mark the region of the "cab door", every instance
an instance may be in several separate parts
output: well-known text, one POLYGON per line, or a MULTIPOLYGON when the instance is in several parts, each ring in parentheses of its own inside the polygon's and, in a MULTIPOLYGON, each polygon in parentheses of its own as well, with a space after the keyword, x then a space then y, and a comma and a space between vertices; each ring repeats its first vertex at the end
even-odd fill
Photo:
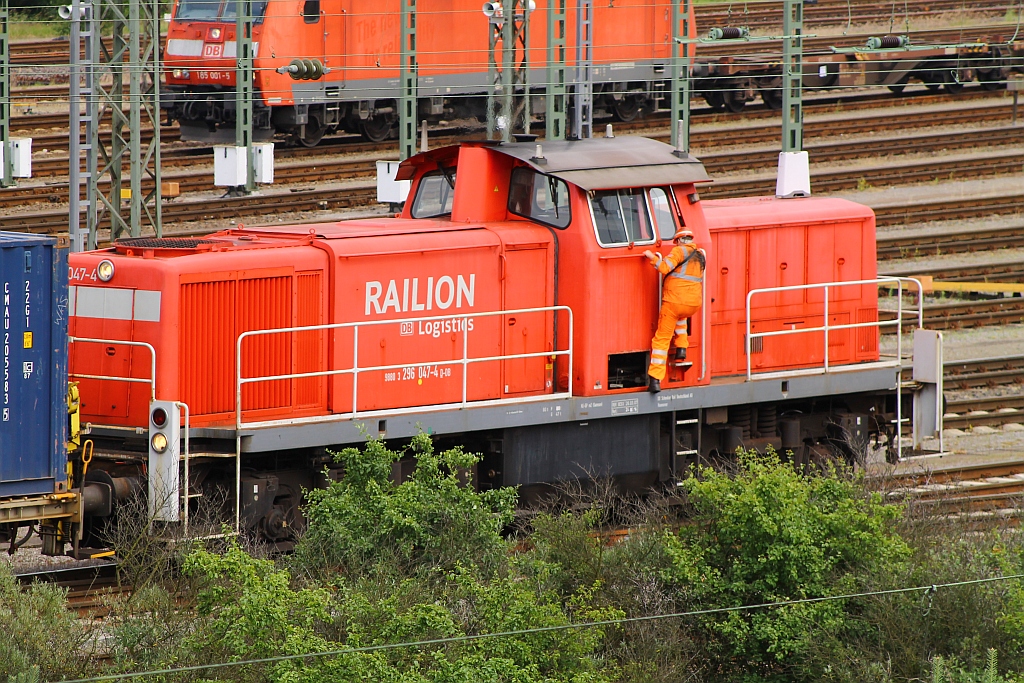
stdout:
MULTIPOLYGON (((506 247, 503 258, 504 310, 510 310, 545 307, 548 300, 548 248, 534 245, 521 247, 506 247)), ((513 313, 502 317, 503 333, 503 356, 550 351, 553 326, 552 312, 541 312, 513 313)), ((538 356, 529 358, 518 358, 503 361, 503 380, 504 396, 540 392, 550 389, 550 358, 538 356)))

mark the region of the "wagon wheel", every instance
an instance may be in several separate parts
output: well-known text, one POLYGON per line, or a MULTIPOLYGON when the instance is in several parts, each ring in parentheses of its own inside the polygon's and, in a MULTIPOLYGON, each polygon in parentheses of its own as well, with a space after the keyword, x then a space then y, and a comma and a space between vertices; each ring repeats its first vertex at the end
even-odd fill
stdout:
POLYGON ((320 119, 314 116, 309 116, 308 123, 301 127, 299 132, 294 135, 295 140, 301 145, 308 148, 316 147, 322 139, 326 131, 326 127, 321 124, 320 119))
POLYGON ((895 84, 887 86, 888 88, 893 94, 899 95, 903 93, 906 87, 907 81, 906 77, 905 77, 899 81, 895 84))
POLYGON ((962 79, 958 78, 956 72, 950 71, 944 74, 944 78, 943 87, 946 92, 954 95, 960 93, 963 89, 964 85, 962 79))
POLYGON ((1004 75, 1001 69, 997 68, 989 70, 978 70, 978 79, 982 89, 989 91, 993 91, 1002 87, 1004 79, 1004 75))
POLYGON ((709 107, 716 111, 721 111, 724 109, 725 105, 723 94, 719 91, 706 91, 702 94, 709 107))
POLYGON ((392 127, 391 121, 385 116, 381 115, 377 115, 361 121, 360 125, 363 135, 369 140, 373 142, 381 142, 387 139, 390 135, 392 127))
POLYGON ((642 98, 636 95, 630 95, 614 103, 613 108, 615 115, 620 121, 627 122, 633 121, 640 115, 642 108, 642 98))
POLYGON ((739 113, 745 108, 746 101, 742 91, 729 91, 724 94, 724 105, 731 113, 739 113))
POLYGON ((780 110, 783 105, 783 94, 781 88, 781 78, 776 86, 774 82, 767 87, 759 89, 762 100, 767 108, 771 110, 780 110))

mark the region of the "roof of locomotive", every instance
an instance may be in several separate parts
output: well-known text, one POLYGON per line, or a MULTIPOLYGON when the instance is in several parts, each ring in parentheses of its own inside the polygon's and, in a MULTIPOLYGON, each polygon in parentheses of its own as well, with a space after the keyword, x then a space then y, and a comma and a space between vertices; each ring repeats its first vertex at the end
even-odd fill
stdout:
POLYGON ((586 190, 595 190, 675 184, 701 183, 710 181, 703 164, 692 155, 680 153, 669 145, 647 138, 636 136, 624 136, 565 141, 521 142, 502 143, 471 141, 418 154, 402 162, 397 176, 398 180, 412 178, 418 168, 426 166, 434 167, 439 164, 450 167, 456 162, 458 149, 463 146, 485 146, 498 153, 513 157, 540 172, 557 177, 586 190))
POLYGON ((872 218, 874 214, 870 207, 846 199, 831 197, 777 198, 770 195, 738 198, 705 200, 701 202, 707 225, 711 229, 747 228, 785 224, 837 222, 854 220, 861 221, 872 218))

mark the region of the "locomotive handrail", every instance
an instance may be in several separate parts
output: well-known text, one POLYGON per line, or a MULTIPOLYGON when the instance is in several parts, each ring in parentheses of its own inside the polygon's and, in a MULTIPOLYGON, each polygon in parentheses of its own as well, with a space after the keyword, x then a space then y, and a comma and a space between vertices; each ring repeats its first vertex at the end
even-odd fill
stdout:
POLYGON ((824 347, 823 366, 818 368, 778 372, 771 372, 772 376, 787 374, 795 375, 822 372, 839 371, 829 366, 829 330, 835 330, 890 326, 895 326, 897 331, 897 349, 895 361, 879 361, 883 365, 898 365, 902 362, 903 282, 915 284, 919 294, 917 304, 918 328, 923 327, 923 288, 919 279, 903 277, 888 276, 871 279, 759 288, 748 291, 746 299, 746 322, 745 351, 747 367, 746 380, 753 380, 751 345, 753 339, 768 337, 822 332, 824 337, 824 347), (796 329, 755 332, 751 332, 751 301, 754 296, 760 294, 803 290, 824 289, 823 304, 823 326, 796 329), (829 290, 849 286, 876 285, 895 282, 897 291, 897 304, 896 319, 888 321, 879 320, 859 323, 829 324, 829 290))
POLYGON ((156 350, 150 343, 124 340, 79 337, 69 336, 68 340, 69 344, 79 342, 106 344, 118 344, 144 348, 148 349, 150 353, 150 375, 148 379, 144 378, 69 373, 69 377, 74 377, 84 379, 92 379, 104 381, 121 381, 131 383, 145 383, 150 385, 150 401, 155 400, 156 392, 156 350))
MULTIPOLYGON (((572 397, 573 315, 571 308, 563 305, 445 315, 290 327, 246 331, 239 335, 236 344, 236 449, 240 449, 240 431, 244 426, 255 428, 275 425, 276 421, 244 423, 242 415, 242 387, 246 384, 282 380, 344 375, 353 375, 352 408, 351 412, 287 419, 289 425, 354 419, 359 416, 397 415, 445 409, 463 409, 470 406, 499 405, 572 397), (364 327, 444 320, 464 320, 506 315, 561 311, 567 312, 569 327, 568 349, 525 353, 496 355, 470 358, 468 352, 469 324, 462 325, 463 347, 462 358, 360 367, 358 363, 359 328, 364 327), (261 335, 344 329, 353 328, 353 346, 352 367, 275 375, 242 377, 242 344, 245 339, 261 335), (383 371, 430 364, 457 364, 462 366, 462 397, 460 402, 359 412, 358 407, 358 374, 383 371), (544 393, 536 396, 472 401, 468 399, 468 366, 473 363, 502 361, 567 355, 569 367, 567 389, 563 392, 544 393)), ((557 388, 557 377, 552 388, 557 388)))

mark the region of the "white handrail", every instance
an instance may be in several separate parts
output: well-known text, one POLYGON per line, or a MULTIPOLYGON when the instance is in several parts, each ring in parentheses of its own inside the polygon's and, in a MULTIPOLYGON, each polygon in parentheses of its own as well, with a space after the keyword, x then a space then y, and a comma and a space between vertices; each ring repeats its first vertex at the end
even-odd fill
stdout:
MULTIPOLYGON (((417 406, 363 412, 367 415, 399 414, 440 409, 463 409, 471 405, 483 405, 493 403, 506 404, 572 396, 573 338, 573 314, 570 307, 554 306, 466 313, 459 314, 301 326, 246 331, 239 335, 236 343, 236 447, 240 448, 240 438, 237 434, 243 427, 269 426, 274 423, 244 423, 242 416, 242 387, 246 384, 272 381, 342 375, 353 375, 352 408, 350 412, 288 420, 288 424, 295 424, 353 419, 360 415, 358 408, 358 377, 360 373, 375 372, 409 367, 411 363, 392 364, 360 367, 358 362, 359 328, 364 327, 445 320, 463 320, 528 313, 554 312, 565 311, 569 318, 568 348, 564 350, 555 349, 547 351, 469 358, 468 349, 469 324, 460 325, 463 338, 463 357, 416 361, 411 365, 454 364, 462 366, 462 395, 461 402, 421 407, 417 406), (353 328, 353 348, 352 367, 307 372, 247 377, 242 377, 242 347, 244 339, 262 335, 342 329, 353 328), (470 401, 468 397, 468 365, 475 363, 557 356, 567 356, 569 368, 567 389, 563 392, 554 391, 537 396, 506 399, 470 401)), ((553 376, 552 390, 557 389, 557 376, 553 376)))
POLYGON ((121 381, 131 383, 143 383, 150 384, 150 401, 155 400, 156 392, 156 354, 155 349, 151 344, 144 342, 111 339, 89 338, 69 336, 69 344, 79 342, 106 344, 117 344, 145 348, 150 351, 150 375, 149 379, 129 377, 69 373, 70 377, 108 381, 121 381))
POLYGON ((918 327, 923 327, 923 289, 920 281, 914 278, 898 277, 893 276, 861 280, 796 285, 754 289, 749 291, 746 298, 746 322, 745 351, 747 368, 746 377, 749 382, 753 379, 751 345, 752 339, 777 336, 823 332, 824 338, 823 372, 830 372, 828 339, 830 330, 852 329, 866 327, 897 326, 897 349, 896 360, 891 364, 899 364, 902 359, 902 331, 903 317, 902 298, 904 282, 915 283, 919 293, 917 307, 918 327), (753 296, 761 294, 803 290, 824 289, 823 309, 824 313, 823 325, 797 329, 769 331, 757 333, 752 332, 751 303, 753 296), (876 285, 895 282, 897 290, 897 317, 890 321, 879 320, 861 323, 850 323, 833 325, 829 324, 829 290, 849 286, 876 285))

